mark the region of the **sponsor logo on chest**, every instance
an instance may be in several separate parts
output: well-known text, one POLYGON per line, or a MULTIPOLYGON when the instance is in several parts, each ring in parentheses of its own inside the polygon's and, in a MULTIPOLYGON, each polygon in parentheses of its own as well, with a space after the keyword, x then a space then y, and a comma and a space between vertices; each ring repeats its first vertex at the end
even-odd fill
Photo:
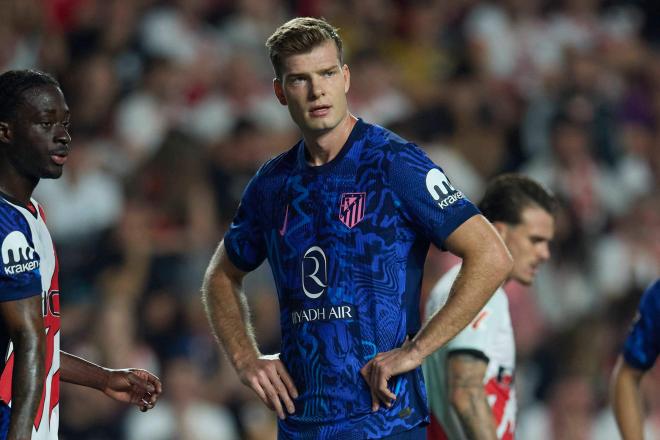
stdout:
MULTIPOLYGON (((303 255, 301 266, 301 285, 303 292, 307 298, 314 300, 321 300, 328 288, 328 258, 324 250, 319 246, 311 246, 303 255)), ((307 322, 322 321, 328 321, 340 319, 356 319, 354 306, 350 304, 336 304, 338 305, 321 306, 304 308, 292 311, 290 315, 292 324, 299 324, 307 322)))

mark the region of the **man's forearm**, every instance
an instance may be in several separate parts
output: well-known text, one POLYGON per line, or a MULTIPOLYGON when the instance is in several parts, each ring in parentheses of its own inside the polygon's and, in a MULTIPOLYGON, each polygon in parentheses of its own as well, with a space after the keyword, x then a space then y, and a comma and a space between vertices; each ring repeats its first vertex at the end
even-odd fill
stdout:
POLYGON ((463 399, 464 401, 462 405, 452 404, 458 415, 462 425, 467 433, 469 439, 474 440, 497 440, 496 428, 491 409, 489 405, 482 385, 480 388, 474 387, 466 387, 460 391, 464 394, 463 399))
POLYGON ((106 388, 110 373, 109 370, 93 363, 66 352, 61 352, 61 364, 60 377, 62 381, 92 388, 102 391, 106 388))
POLYGON ((626 364, 622 357, 620 357, 615 368, 614 379, 612 385, 612 405, 619 429, 624 440, 643 440, 643 409, 640 388, 640 384, 643 372, 632 368, 626 364))
POLYGON ((444 307, 435 314, 420 331, 413 341, 420 356, 424 358, 458 334, 476 315, 483 307, 495 291, 505 281, 510 269, 510 261, 503 255, 493 260, 489 259, 487 255, 464 259, 461 269, 453 285, 447 302, 444 307))
POLYGON ((241 280, 238 275, 227 269, 223 246, 221 244, 213 257, 207 270, 202 288, 202 296, 206 314, 213 332, 220 345, 226 352, 235 369, 240 369, 244 364, 257 358, 259 353, 254 335, 249 320, 249 311, 246 298, 241 289, 241 280))
POLYGON ((452 406, 456 412, 469 439, 474 440, 497 440, 496 425, 492 410, 488 403, 484 385, 484 378, 488 365, 488 361, 470 354, 454 352, 450 354, 446 360, 447 378, 450 400, 452 406))
POLYGON ((447 302, 421 329, 413 340, 412 355, 421 361, 452 338, 470 322, 507 278, 512 268, 512 258, 501 238, 489 221, 479 214, 471 218, 453 232, 445 241, 445 245, 448 250, 460 257, 463 261, 460 271, 452 286, 447 302))
POLYGON ((30 439, 36 414, 42 397, 45 373, 45 356, 46 351, 45 342, 38 338, 26 338, 14 341, 14 363, 12 381, 12 412, 8 435, 8 439, 30 439))

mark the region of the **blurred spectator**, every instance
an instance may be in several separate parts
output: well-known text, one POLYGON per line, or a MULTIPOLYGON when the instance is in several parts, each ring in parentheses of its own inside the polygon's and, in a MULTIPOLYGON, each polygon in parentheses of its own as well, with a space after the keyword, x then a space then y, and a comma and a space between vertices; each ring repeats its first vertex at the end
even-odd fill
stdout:
POLYGON ((538 90, 547 75, 553 74, 561 65, 562 48, 561 43, 553 34, 548 22, 543 18, 541 9, 542 3, 538 0, 506 0, 498 2, 484 2, 473 9, 465 21, 465 31, 469 44, 470 54, 474 65, 483 77, 489 77, 508 83, 520 93, 527 95, 538 90))
POLYGON ((254 64, 259 75, 258 79, 264 83, 272 79, 271 73, 272 69, 264 52, 264 43, 275 27, 285 20, 287 13, 282 2, 275 0, 238 0, 234 2, 234 11, 224 19, 220 27, 220 35, 225 44, 229 47, 234 56, 241 56, 249 58, 249 62, 254 64))
POLYGON ((141 31, 141 44, 148 55, 155 58, 165 58, 174 64, 183 65, 188 65, 202 59, 216 57, 221 54, 222 47, 216 38, 214 29, 206 23, 205 17, 212 2, 204 0, 175 0, 150 10, 145 15, 140 25, 141 31))
POLYGON ((595 282, 604 299, 625 294, 627 288, 631 287, 640 288, 644 287, 657 277, 660 266, 660 197, 656 196, 640 199, 634 204, 626 215, 618 219, 614 226, 612 233, 601 237, 598 242, 594 243, 596 259, 595 266, 597 270, 595 282))
POLYGON ((120 181, 103 169, 99 151, 81 136, 77 142, 75 154, 71 155, 67 163, 67 170, 62 179, 45 181, 39 185, 36 196, 47 208, 49 226, 60 247, 74 246, 87 240, 98 241, 102 233, 113 226, 119 220, 123 207, 123 191, 120 181))
POLYGON ((148 414, 130 413, 126 421, 126 439, 131 440, 147 439, 154 440, 215 440, 219 439, 228 440, 239 439, 234 420, 227 410, 204 397, 206 393, 204 382, 197 367, 183 357, 169 361, 163 379, 168 385, 167 391, 163 393, 163 398, 153 412, 148 414))
POLYGON ((581 230, 588 234, 598 234, 605 225, 608 216, 622 209, 620 202, 626 195, 615 181, 609 169, 603 166, 593 155, 590 138, 585 125, 560 115, 553 124, 551 137, 552 158, 539 157, 526 167, 526 172, 533 176, 555 191, 567 201, 575 214, 581 230))
POLYGON ((549 440, 558 439, 583 440, 597 440, 593 435, 593 422, 595 410, 595 402, 588 378, 578 375, 558 378, 551 388, 547 404, 537 404, 521 412, 518 431, 517 432, 521 439, 549 440))
POLYGON ((182 116, 183 104, 183 82, 182 72, 173 64, 165 59, 151 59, 147 64, 141 86, 121 101, 116 113, 116 132, 123 149, 121 161, 124 167, 121 171, 127 174, 135 170, 135 168, 153 155, 164 141, 167 134, 176 124, 182 116))
POLYGON ((406 95, 394 86, 392 67, 385 64, 382 58, 372 51, 357 52, 354 57, 355 61, 351 65, 351 83, 350 106, 359 117, 380 125, 386 125, 400 120, 409 116, 413 108, 412 104, 406 95))

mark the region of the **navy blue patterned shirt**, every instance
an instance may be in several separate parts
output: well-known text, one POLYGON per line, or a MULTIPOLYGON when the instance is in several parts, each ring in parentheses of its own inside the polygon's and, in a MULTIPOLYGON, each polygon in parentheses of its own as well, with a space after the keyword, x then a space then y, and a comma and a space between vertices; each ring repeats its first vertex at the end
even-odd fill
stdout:
POLYGON ((441 248, 446 238, 460 225, 478 212, 477 208, 453 187, 441 169, 434 164, 420 148, 383 128, 358 120, 343 148, 333 160, 321 166, 307 165, 303 141, 263 165, 247 186, 237 213, 224 241, 230 260, 240 269, 251 272, 267 258, 272 270, 279 298, 282 334, 281 357, 301 394, 295 401, 296 413, 279 422, 280 439, 354 439, 377 438, 403 431, 428 422, 428 411, 422 374, 419 368, 391 379, 389 385, 398 397, 393 406, 372 412, 370 389, 359 373, 361 368, 379 352, 386 352, 402 345, 407 335, 414 335, 420 327, 419 300, 424 262, 431 242, 441 248))

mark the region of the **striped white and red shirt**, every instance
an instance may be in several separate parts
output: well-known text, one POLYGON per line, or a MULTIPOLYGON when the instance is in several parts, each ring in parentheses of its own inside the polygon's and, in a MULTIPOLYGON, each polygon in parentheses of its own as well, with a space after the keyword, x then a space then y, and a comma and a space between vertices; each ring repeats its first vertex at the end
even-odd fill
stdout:
MULTIPOLYGON (((428 439, 439 440, 451 439, 456 440, 468 439, 457 414, 453 409, 448 394, 447 371, 447 356, 451 353, 462 352, 471 354, 487 362, 487 369, 484 378, 484 388, 496 422, 498 440, 513 440, 515 431, 516 399, 513 381, 515 366, 515 345, 508 304, 508 299, 503 289, 499 288, 470 324, 444 346, 426 358, 423 365, 423 369, 431 412, 431 425, 428 430, 428 439)), ((452 285, 460 270, 459 264, 448 271, 433 288, 425 305, 425 319, 429 318, 446 303, 452 285)))
MULTIPOLYGON (((42 208, 33 200, 26 206, 4 194, 0 194, 0 301, 11 301, 41 295, 47 345, 44 388, 34 423, 32 436, 32 440, 56 440, 59 420, 60 315, 58 269, 58 264, 54 246, 45 222, 45 216, 42 208)), ((0 360, 0 403, 11 406, 12 398, 12 376, 14 363, 13 344, 4 327, 0 325, 0 348, 2 356, 0 360)))

